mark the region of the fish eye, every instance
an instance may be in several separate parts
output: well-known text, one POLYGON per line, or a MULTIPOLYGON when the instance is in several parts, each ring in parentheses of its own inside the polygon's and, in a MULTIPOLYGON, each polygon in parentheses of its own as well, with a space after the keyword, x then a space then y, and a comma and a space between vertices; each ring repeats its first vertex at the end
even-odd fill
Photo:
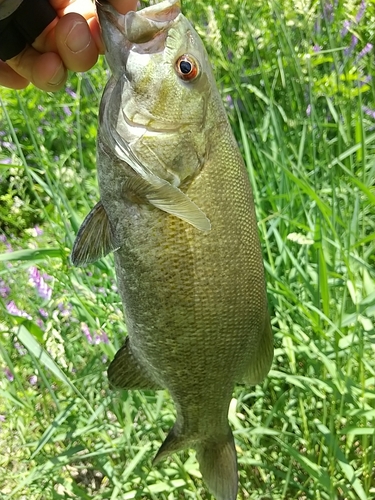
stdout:
POLYGON ((192 56, 188 54, 184 54, 177 59, 175 65, 176 73, 182 80, 187 81, 191 81, 197 78, 199 74, 199 66, 196 60, 192 56))

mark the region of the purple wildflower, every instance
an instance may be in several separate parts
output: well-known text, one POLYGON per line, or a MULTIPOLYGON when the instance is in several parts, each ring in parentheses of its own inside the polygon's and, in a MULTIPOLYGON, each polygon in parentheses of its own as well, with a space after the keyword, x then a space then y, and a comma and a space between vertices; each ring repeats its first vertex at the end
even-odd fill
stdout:
POLYGON ((29 275, 31 284, 36 288, 41 298, 48 300, 50 299, 52 294, 52 290, 47 284, 44 279, 40 274, 39 270, 34 266, 33 266, 29 268, 29 275))
POLYGON ((344 55, 347 57, 351 55, 354 49, 358 42, 358 38, 354 35, 352 35, 351 42, 350 46, 345 49, 344 50, 344 55))
POLYGON ((36 385, 37 381, 37 376, 35 375, 31 375, 29 379, 30 386, 31 385, 33 386, 36 385))
POLYGON ((370 84, 372 79, 372 76, 370 75, 366 75, 366 77, 365 75, 359 83, 360 88, 361 87, 367 84, 370 84))
POLYGON ((340 33, 341 37, 345 37, 348 32, 351 25, 351 22, 349 20, 345 20, 343 24, 343 27, 340 33))
POLYGON ((68 95, 69 95, 74 99, 78 98, 77 97, 77 95, 71 88, 67 87, 65 88, 67 89, 65 89, 68 95))
POLYGON ((59 302, 57 305, 57 306, 60 311, 62 317, 69 317, 71 314, 72 309, 72 305, 69 303, 65 306, 63 302, 59 302))
POLYGON ((30 320, 33 318, 25 311, 20 310, 13 301, 10 301, 6 306, 7 311, 12 315, 26 318, 30 320))
POLYGON ((369 116, 373 119, 375 120, 375 110, 369 108, 365 106, 362 108, 364 113, 369 116))
POLYGON ((4 371, 5 375, 10 382, 12 382, 14 380, 14 376, 13 374, 8 367, 4 369, 4 371))
POLYGON ((97 345, 101 343, 101 336, 97 334, 94 337, 94 339, 92 343, 95 345, 97 345))
POLYGON ((17 149, 15 144, 8 141, 0 141, 0 145, 3 147, 12 151, 16 151, 16 149, 17 149))
POLYGON ((366 55, 373 49, 373 45, 371 43, 367 43, 366 45, 360 52, 356 58, 356 62, 358 61, 366 55))
POLYGON ((7 243, 7 239, 5 235, 6 234, 0 234, 0 242, 3 243, 7 243))
POLYGON ((36 235, 39 236, 43 234, 43 230, 44 229, 40 228, 37 224, 34 228, 36 235))
POLYGON ((232 109, 234 108, 233 100, 231 96, 228 94, 226 97, 226 101, 229 108, 232 109))
POLYGON ((5 416, 1 414, 0 415, 0 422, 4 422, 5 420, 5 416))
POLYGON ((7 297, 10 291, 10 289, 6 284, 4 280, 0 279, 0 297, 5 298, 7 297))
POLYGON ((81 323, 81 329, 86 338, 90 344, 93 344, 94 342, 88 327, 86 323, 81 323))
POLYGON ((36 321, 37 326, 42 329, 43 329, 44 325, 43 320, 40 318, 36 318, 35 323, 36 321))
POLYGON ((328 22, 332 22, 333 20, 334 5, 328 1, 326 2, 325 3, 323 9, 324 16, 327 20, 328 22))
POLYGON ((68 116, 71 116, 72 114, 72 113, 69 107, 65 105, 64 104, 63 109, 64 113, 68 116))
POLYGON ((351 41, 351 45, 349 45, 353 48, 357 45, 358 41, 358 38, 354 35, 352 35, 351 41))
POLYGON ((356 23, 358 24, 361 20, 365 12, 366 8, 366 4, 364 0, 362 0, 360 8, 356 16, 356 23))
POLYGON ((103 343, 108 344, 109 342, 109 340, 107 335, 102 329, 101 331, 100 334, 101 332, 100 338, 103 343))
POLYGON ((27 351, 19 342, 15 341, 14 344, 14 346, 20 355, 22 356, 26 355, 27 351))
POLYGON ((49 317, 48 316, 48 313, 44 308, 40 308, 39 311, 40 315, 45 318, 49 317))
POLYGON ((313 51, 316 52, 316 53, 321 51, 322 50, 320 46, 321 45, 315 44, 313 47, 313 51))
POLYGON ((12 163, 12 159, 10 158, 3 158, 0 160, 0 164, 10 164, 12 163))

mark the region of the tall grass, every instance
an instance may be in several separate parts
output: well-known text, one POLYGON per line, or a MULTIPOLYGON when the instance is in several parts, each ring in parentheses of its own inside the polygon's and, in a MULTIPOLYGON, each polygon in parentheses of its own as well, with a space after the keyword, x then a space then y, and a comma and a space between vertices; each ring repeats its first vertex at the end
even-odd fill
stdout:
MULTIPOLYGON (((264 254, 276 350, 273 368, 262 386, 236 388, 230 411, 239 458, 241 499, 375 499, 375 71, 374 56, 375 20, 374 5, 354 2, 230 1, 218 0, 213 8, 202 0, 185 0, 184 12, 195 24, 207 46, 228 113, 252 179, 264 254)), ((0 137, 0 354, 2 375, 0 389, 0 498, 29 499, 208 499, 192 451, 185 452, 153 469, 150 462, 173 421, 173 407, 167 392, 112 392, 108 387, 105 369, 126 334, 110 256, 86 269, 72 269, 68 257, 80 222, 98 198, 95 170, 96 117, 100 96, 108 75, 103 60, 87 74, 71 75, 67 91, 51 95, 30 88, 18 93, 1 88, 0 137)))

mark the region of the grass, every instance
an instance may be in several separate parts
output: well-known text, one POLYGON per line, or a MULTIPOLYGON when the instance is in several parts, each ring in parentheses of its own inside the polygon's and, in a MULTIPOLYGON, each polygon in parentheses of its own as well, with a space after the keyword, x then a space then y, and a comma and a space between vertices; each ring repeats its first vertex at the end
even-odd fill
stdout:
MULTIPOLYGON (((207 46, 228 113, 252 180, 264 254, 276 349, 273 367, 263 386, 236 388, 229 416, 235 434, 240 468, 240 499, 375 499, 375 56, 368 44, 375 39, 374 3, 282 2, 217 1, 214 9, 202 0, 184 1, 184 12, 196 25, 207 46)), ((152 469, 151 460, 174 419, 172 402, 166 392, 112 392, 108 387, 105 370, 125 334, 111 256, 85 269, 72 268, 68 259, 79 224, 98 199, 95 169, 96 116, 101 93, 108 75, 103 60, 87 74, 71 75, 67 91, 51 95, 30 88, 19 93, 1 88, 0 137, 0 362, 3 375, 0 384, 0 498, 33 499, 208 499, 192 451, 187 451, 152 469)))

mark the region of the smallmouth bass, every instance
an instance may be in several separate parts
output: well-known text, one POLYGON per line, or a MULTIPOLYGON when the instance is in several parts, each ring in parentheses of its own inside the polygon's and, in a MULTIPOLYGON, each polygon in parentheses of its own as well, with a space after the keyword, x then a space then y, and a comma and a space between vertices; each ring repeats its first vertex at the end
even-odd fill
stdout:
POLYGON ((238 485, 237 462, 233 436, 228 421, 228 409, 235 383, 252 385, 261 382, 269 371, 273 356, 273 342, 267 305, 263 264, 251 188, 245 166, 229 124, 202 41, 188 20, 181 14, 178 0, 167 0, 137 12, 120 15, 106 1, 97 2, 97 9, 112 75, 104 91, 100 107, 97 146, 97 163, 101 200, 86 218, 78 234, 72 253, 72 264, 81 265, 93 262, 113 251, 119 291, 123 304, 128 336, 109 367, 108 376, 113 385, 122 389, 169 390, 176 407, 176 422, 155 457, 156 462, 177 451, 190 447, 195 449, 204 481, 217 500, 236 500, 238 485))

